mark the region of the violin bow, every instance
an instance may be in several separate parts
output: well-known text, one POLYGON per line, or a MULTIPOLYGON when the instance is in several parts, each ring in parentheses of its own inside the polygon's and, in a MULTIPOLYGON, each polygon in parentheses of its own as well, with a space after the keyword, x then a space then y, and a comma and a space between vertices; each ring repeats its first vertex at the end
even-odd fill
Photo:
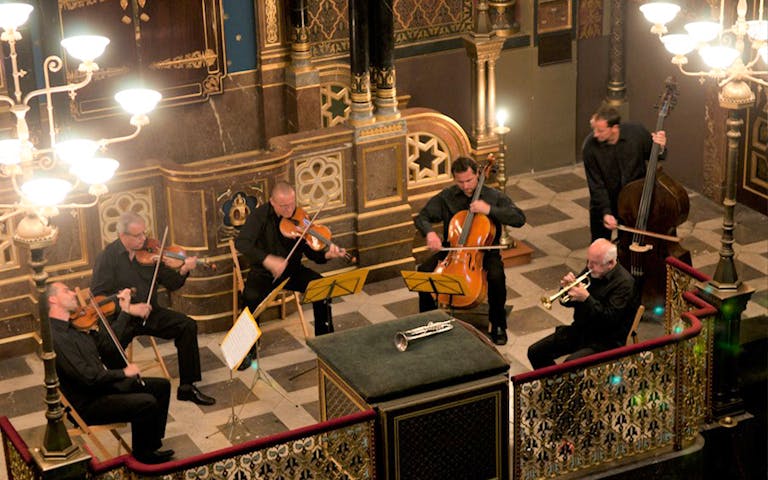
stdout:
MULTIPOLYGON (((286 264, 294 253, 300 242, 304 237, 304 236, 309 230, 321 211, 323 210, 327 203, 329 199, 327 196, 322 205, 306 225, 301 234, 297 239, 289 253, 285 259, 286 264)), ((277 278, 272 281, 274 282, 277 278)))
MULTIPOLYGON (((95 299, 92 293, 88 291, 89 300, 96 312, 102 324, 108 333, 110 338, 120 354, 127 367, 130 364, 125 351, 122 347, 115 333, 95 299)), ((142 386, 146 386, 140 375, 137 375, 137 379, 142 386)))
MULTIPOLYGON (((154 272, 146 302, 148 305, 150 304, 159 271, 160 266, 162 262, 162 258, 166 242, 167 235, 168 231, 168 227, 166 225, 161 243, 159 254, 157 262, 155 266, 154 272)), ((146 322, 146 318, 145 318, 142 323, 143 326, 146 322)))

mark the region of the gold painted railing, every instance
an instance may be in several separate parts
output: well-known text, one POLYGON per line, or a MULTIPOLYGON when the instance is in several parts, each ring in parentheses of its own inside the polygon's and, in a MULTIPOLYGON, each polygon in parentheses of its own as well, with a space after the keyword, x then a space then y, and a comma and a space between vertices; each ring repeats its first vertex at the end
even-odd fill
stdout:
MULTIPOLYGON (((251 441, 216 451, 159 465, 144 465, 127 455, 101 462, 92 458, 87 477, 96 480, 136 479, 208 479, 231 480, 243 478, 256 478, 268 480, 281 480, 310 478, 363 480, 376 478, 374 434, 375 411, 368 410, 329 421, 251 441)), ((0 417, 0 427, 7 466, 7 475, 10 480, 35 480, 43 478, 35 467, 29 448, 6 417, 0 417)))
POLYGON ((688 291, 693 281, 705 279, 701 273, 672 259, 668 259, 666 335, 637 344, 616 349, 512 377, 513 389, 513 479, 549 478, 562 475, 581 475, 621 464, 628 464, 650 455, 681 449, 693 443, 701 425, 708 417, 710 401, 711 351, 712 324, 716 310, 688 291))

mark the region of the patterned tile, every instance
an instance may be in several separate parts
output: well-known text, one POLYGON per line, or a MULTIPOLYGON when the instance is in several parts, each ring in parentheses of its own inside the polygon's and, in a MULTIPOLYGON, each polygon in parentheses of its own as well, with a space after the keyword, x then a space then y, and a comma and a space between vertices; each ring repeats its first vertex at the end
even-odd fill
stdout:
POLYGON ((319 401, 315 401, 304 404, 300 406, 309 413, 317 422, 321 422, 320 410, 319 405, 319 401))
MULTIPOLYGON (((241 423, 234 430, 237 437, 237 442, 240 443, 286 431, 288 428, 279 418, 272 413, 267 413, 262 415, 241 419, 241 423)), ((218 430, 227 437, 232 431, 232 424, 222 424, 217 426, 218 430)))
POLYGON ((0 360, 0 379, 9 379, 19 377, 26 375, 32 374, 32 370, 27 364, 23 357, 16 357, 0 360))
POLYGON ((557 193, 560 193, 587 187, 587 183, 585 179, 572 173, 566 173, 568 174, 555 175, 543 177, 536 180, 543 185, 557 193))
MULTIPOLYGON (((201 371, 204 372, 221 368, 225 366, 225 363, 207 347, 203 347, 199 349, 201 366, 201 371)), ((170 355, 164 355, 163 358, 166 364, 167 369, 173 378, 178 378, 179 374, 178 369, 178 358, 174 350, 174 353, 170 355)), ((156 374, 156 370, 152 372, 156 374)), ((203 377, 205 376, 203 372, 203 377)))
MULTIPOLYGON (((203 453, 193 440, 189 435, 179 435, 171 437, 167 437, 163 439, 163 448, 172 448, 175 452, 175 458, 178 459, 186 458, 203 453)), ((209 434, 214 432, 210 431, 209 434)))
MULTIPOLYGON (((233 401, 236 403, 241 403, 247 399, 247 401, 258 401, 259 397, 248 388, 252 378, 251 369, 244 372, 237 372, 233 378, 205 385, 197 385, 200 391, 216 399, 216 403, 210 406, 202 405, 198 405, 191 402, 179 402, 186 405, 195 406, 201 410, 205 414, 219 411, 230 408, 233 401)), ((172 387, 172 401, 176 401, 176 393, 172 387)))
POLYGON ((707 253, 713 253, 718 251, 718 249, 704 242, 693 236, 689 235, 682 238, 680 244, 683 248, 688 250, 694 257, 697 255, 707 253))
POLYGON ((590 201, 589 197, 583 197, 576 199, 572 200, 573 202, 587 210, 589 209, 590 201))
POLYGON ((352 328, 361 327, 361 326, 370 325, 371 323, 365 316, 357 312, 354 312, 333 317, 334 331, 340 331, 352 328))
POLYGON ((414 293, 414 298, 392 303, 386 304, 383 306, 398 318, 413 314, 418 313, 418 299, 414 293))
POLYGON ((317 365, 315 360, 311 360, 290 365, 280 368, 276 368, 268 370, 269 375, 287 392, 291 392, 317 386, 317 372, 316 367, 317 365))
POLYGON ((532 307, 517 311, 513 311, 508 320, 508 330, 517 336, 525 335, 536 332, 553 328, 562 324, 553 316, 548 313, 543 309, 538 307, 532 307))
POLYGON ((44 397, 45 391, 42 385, 37 385, 32 387, 24 388, 5 393, 0 393, 0 411, 4 416, 11 417, 24 415, 45 409, 44 397))
POLYGON ((516 185, 509 185, 505 187, 505 191, 510 198, 515 202, 519 202, 530 199, 534 198, 536 197, 532 194, 516 185))
POLYGON ((570 219, 572 218, 556 208, 549 205, 546 205, 541 207, 530 209, 525 212, 526 218, 526 222, 530 225, 534 227, 550 224, 561 221, 570 219))
MULTIPOLYGON (((276 329, 264 331, 260 341, 260 354, 262 358, 283 353, 301 348, 302 344, 284 329, 276 329)), ((298 324, 298 317, 294 316, 294 317, 298 324)))
POLYGON ((368 283, 363 287, 363 291, 367 294, 372 296, 383 293, 402 288, 403 284, 403 281, 401 277, 393 278, 372 283, 368 283))
MULTIPOLYGON (((737 274, 739 279, 746 282, 751 282, 759 278, 762 279, 762 285, 765 286, 764 274, 757 270, 735 258, 734 262, 737 274)), ((700 267, 699 270, 711 276, 715 273, 717 264, 712 264, 706 266, 700 267)), ((754 288, 760 288, 757 284, 754 288)))
POLYGON ((583 227, 576 229, 553 234, 549 236, 572 251, 589 247, 591 235, 589 227, 583 227))
POLYGON ((689 197, 690 203, 690 207, 688 221, 695 223, 714 219, 718 218, 722 218, 722 208, 707 198, 700 195, 692 195, 689 197))
POLYGON ((559 286, 559 282, 565 274, 570 270, 568 266, 562 264, 522 273, 522 275, 540 287, 548 291, 554 289, 559 286))

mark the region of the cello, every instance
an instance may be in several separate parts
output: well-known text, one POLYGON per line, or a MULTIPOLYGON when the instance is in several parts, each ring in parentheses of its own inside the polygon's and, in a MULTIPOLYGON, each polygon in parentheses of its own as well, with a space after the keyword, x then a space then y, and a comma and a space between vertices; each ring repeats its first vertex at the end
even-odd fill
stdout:
MULTIPOLYGON (((672 256, 690 265, 691 261, 690 252, 677 243, 641 233, 651 232, 676 237, 676 227, 687 220, 690 206, 686 189, 665 173, 658 164, 660 146, 654 142, 649 158, 645 178, 633 181, 624 186, 619 195, 618 202, 618 214, 623 224, 635 226, 634 232, 619 231, 619 262, 628 269, 635 279, 637 292, 642 294, 641 302, 652 315, 661 316, 664 310, 666 295, 666 257, 672 256)), ((673 77, 668 77, 661 98, 655 131, 662 131, 664 120, 675 103, 677 96, 677 86, 673 77)))
MULTIPOLYGON (((448 255, 439 263, 434 272, 461 276, 466 282, 468 288, 464 295, 455 295, 439 294, 436 299, 438 304, 449 305, 454 308, 472 308, 483 302, 487 295, 487 276, 483 268, 483 249, 477 247, 490 246, 495 236, 496 228, 492 221, 485 215, 480 213, 474 213, 469 210, 461 210, 450 219, 448 237, 451 248, 448 255)), ((490 157, 478 167, 481 173, 470 203, 478 200, 488 171, 491 165, 490 157)))

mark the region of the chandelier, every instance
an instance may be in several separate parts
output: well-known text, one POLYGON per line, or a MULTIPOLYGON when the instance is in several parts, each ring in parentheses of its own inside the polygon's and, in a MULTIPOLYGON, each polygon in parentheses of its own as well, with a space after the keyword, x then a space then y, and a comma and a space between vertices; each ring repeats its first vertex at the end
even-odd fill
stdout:
POLYGON ((56 86, 51 85, 50 74, 60 71, 64 64, 61 56, 49 55, 43 62, 44 86, 24 95, 20 87, 20 79, 28 73, 18 67, 16 44, 22 37, 18 29, 26 23, 33 9, 31 5, 19 3, 0 4, 0 42, 8 42, 14 92, 13 97, 0 94, 0 102, 6 102, 16 118, 15 138, 0 139, 0 178, 9 178, 12 186, 19 199, 17 203, 0 204, 1 209, 11 210, 0 218, 4 220, 20 213, 33 213, 41 217, 49 217, 58 214, 58 207, 71 208, 83 208, 95 205, 101 195, 107 192, 105 184, 114 174, 119 165, 118 161, 102 156, 108 145, 134 139, 149 122, 148 113, 153 110, 161 98, 160 92, 141 88, 125 90, 116 94, 115 99, 131 116, 130 123, 134 128, 133 133, 120 137, 96 140, 81 138, 74 138, 58 141, 54 115, 53 94, 66 93, 74 100, 77 91, 89 84, 99 67, 95 61, 104 51, 109 42, 107 37, 92 35, 82 35, 63 39, 60 44, 68 54, 81 62, 77 68, 83 80, 56 86), (39 147, 32 143, 26 117, 32 98, 44 97, 47 111, 49 140, 47 146, 39 147), (71 194, 77 192, 82 184, 87 185, 91 201, 83 202, 66 201, 71 194))
POLYGON ((722 106, 728 108, 741 108, 754 104, 755 95, 745 82, 754 82, 763 86, 768 86, 768 70, 765 65, 768 61, 768 21, 763 19, 763 8, 764 0, 760 0, 758 17, 753 20, 747 20, 747 0, 739 0, 737 7, 737 18, 734 24, 729 27, 724 24, 724 11, 725 1, 721 0, 720 5, 719 21, 699 21, 688 23, 684 26, 686 33, 667 34, 666 24, 672 21, 681 9, 677 4, 662 2, 650 2, 639 7, 645 18, 653 24, 651 32, 658 35, 665 48, 674 55, 672 61, 684 75, 700 77, 702 82, 709 78, 715 80, 720 88, 719 99, 722 106), (703 71, 688 71, 683 67, 688 64, 687 55, 697 49, 702 60, 709 70, 703 71))

